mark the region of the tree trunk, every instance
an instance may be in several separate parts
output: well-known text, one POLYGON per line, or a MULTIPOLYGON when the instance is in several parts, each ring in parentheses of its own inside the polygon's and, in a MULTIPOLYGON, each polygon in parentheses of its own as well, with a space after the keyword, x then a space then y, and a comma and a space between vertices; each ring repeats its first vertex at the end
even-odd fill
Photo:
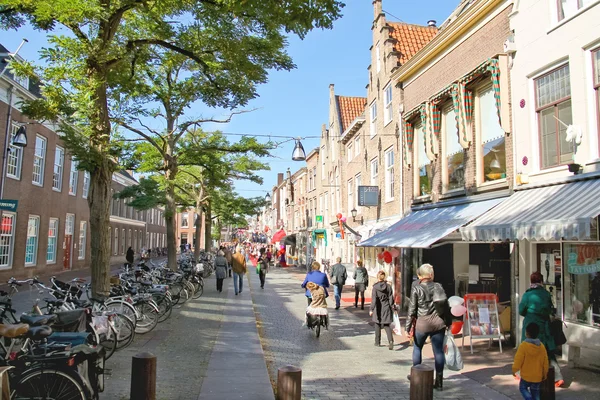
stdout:
POLYGON ((173 182, 175 178, 175 172, 173 171, 167 170, 166 174, 167 182, 166 205, 165 216, 165 220, 167 235, 168 257, 168 268, 173 271, 177 271, 177 261, 175 233, 175 217, 176 213, 175 190, 173 182))
MULTIPOLYGON (((201 202, 201 197, 196 200, 196 207, 197 219, 195 222, 195 239, 194 254, 195 260, 198 260, 200 254, 201 242, 202 224, 203 226, 202 219, 202 214, 203 212, 201 202)), ((202 196, 203 191, 201 191, 201 196, 202 196)))
POLYGON ((210 201, 207 203, 205 215, 205 225, 204 223, 205 231, 205 250, 207 251, 211 251, 212 249, 212 221, 211 208, 210 201))

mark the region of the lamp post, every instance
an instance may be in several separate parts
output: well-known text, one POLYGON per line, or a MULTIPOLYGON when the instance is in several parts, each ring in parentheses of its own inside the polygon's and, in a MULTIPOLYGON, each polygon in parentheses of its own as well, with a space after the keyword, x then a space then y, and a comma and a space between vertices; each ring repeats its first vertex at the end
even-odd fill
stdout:
MULTIPOLYGON (((354 207, 351 211, 351 214, 353 218, 353 222, 356 222, 357 211, 354 207)), ((361 226, 364 222, 364 218, 361 214, 361 221, 360 219, 361 226)))

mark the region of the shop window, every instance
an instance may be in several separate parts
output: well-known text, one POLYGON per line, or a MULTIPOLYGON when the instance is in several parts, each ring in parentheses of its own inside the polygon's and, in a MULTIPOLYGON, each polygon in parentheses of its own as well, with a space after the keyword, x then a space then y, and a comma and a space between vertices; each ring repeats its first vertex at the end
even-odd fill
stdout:
POLYGON ((415 150, 415 157, 414 164, 418 166, 415 170, 416 177, 415 182, 415 194, 417 197, 431 194, 432 187, 433 173, 432 164, 426 154, 425 133, 421 124, 414 128, 414 134, 416 143, 415 150))
POLYGON ((442 140, 444 158, 442 159, 444 172, 443 179, 443 187, 445 192, 448 191, 464 188, 464 152, 462 147, 459 142, 454 109, 450 105, 443 108, 442 115, 442 140))
POLYGON ((565 280, 564 285, 565 295, 564 297, 565 301, 564 316, 565 320, 593 326, 600 327, 600 243, 596 242, 592 243, 565 243, 563 255, 564 256, 565 280))
POLYGON ((547 168, 568 163, 572 160, 573 152, 573 145, 565 140, 567 127, 572 123, 572 113, 569 64, 567 64, 536 79, 535 83, 536 101, 536 110, 538 117, 539 140, 540 144, 541 168, 547 168))
POLYGON ((506 165, 505 134, 499 122, 493 87, 489 85, 477 91, 477 102, 476 119, 478 122, 477 128, 481 154, 479 164, 481 175, 480 182, 488 182, 506 178, 506 165))

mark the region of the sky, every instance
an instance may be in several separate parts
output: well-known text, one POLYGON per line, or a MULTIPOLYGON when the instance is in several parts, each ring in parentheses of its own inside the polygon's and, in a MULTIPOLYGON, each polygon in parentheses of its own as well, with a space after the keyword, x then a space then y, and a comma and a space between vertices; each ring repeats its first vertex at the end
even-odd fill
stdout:
MULTIPOLYGON (((254 111, 234 116, 230 124, 205 125, 204 130, 218 129, 226 133, 299 137, 320 137, 321 126, 328 121, 329 84, 335 84, 335 94, 347 96, 365 96, 372 41, 371 27, 373 20, 372 0, 346 0, 342 18, 335 22, 332 30, 314 30, 303 40, 290 36, 288 52, 298 68, 291 71, 270 71, 268 83, 258 87, 259 97, 251 101, 245 109, 254 111)), ((388 20, 425 25, 432 19, 440 25, 450 14, 458 4, 460 0, 383 0, 383 9, 388 20)), ((293 172, 304 166, 305 162, 295 162, 290 159, 295 142, 291 141, 280 146, 273 152, 274 158, 265 159, 272 169, 258 173, 264 180, 263 186, 249 182, 235 182, 237 193, 245 197, 264 196, 276 182, 278 172, 284 172, 289 168, 293 172)), ((15 51, 24 36, 29 40, 18 54, 24 58, 34 62, 39 59, 38 51, 47 44, 46 34, 24 27, 17 32, 0 31, 0 43, 11 51, 15 51)), ((225 117, 229 114, 222 110, 214 110, 198 105, 189 110, 189 117, 225 117)), ((302 143, 307 154, 320 144, 317 138, 307 138, 302 143)), ((229 141, 239 141, 239 136, 231 135, 229 141)), ((274 141, 283 141, 274 137, 274 141)))

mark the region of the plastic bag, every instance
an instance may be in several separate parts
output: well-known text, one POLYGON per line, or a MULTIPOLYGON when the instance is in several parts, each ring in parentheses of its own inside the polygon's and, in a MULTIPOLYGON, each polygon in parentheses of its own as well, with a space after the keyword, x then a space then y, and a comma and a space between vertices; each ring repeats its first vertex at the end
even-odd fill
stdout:
POLYGON ((444 339, 445 359, 446 367, 453 371, 460 371, 464 367, 461 354, 458 347, 455 342, 452 333, 447 332, 444 339))
POLYGON ((392 329, 395 334, 397 335, 401 335, 401 326, 398 314, 397 312, 394 312, 393 315, 392 329))
POLYGON ((260 274, 261 268, 261 266, 259 262, 256 267, 256 273, 259 274, 260 274))

